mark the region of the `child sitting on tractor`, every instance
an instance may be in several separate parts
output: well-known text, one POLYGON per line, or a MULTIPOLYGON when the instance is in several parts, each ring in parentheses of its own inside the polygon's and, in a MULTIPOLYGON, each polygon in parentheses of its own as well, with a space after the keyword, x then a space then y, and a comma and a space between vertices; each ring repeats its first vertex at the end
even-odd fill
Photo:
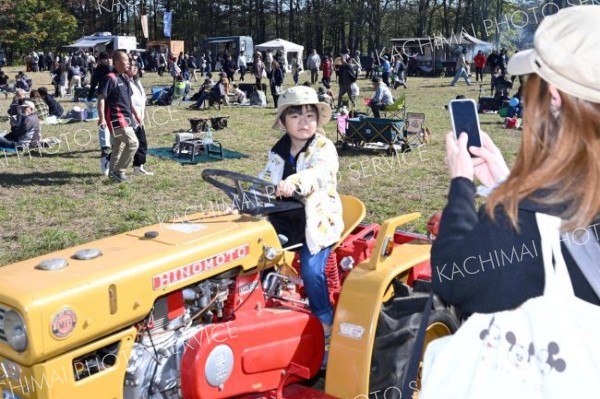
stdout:
POLYGON ((314 89, 304 86, 298 86, 287 89, 280 95, 274 128, 286 133, 270 150, 267 164, 260 177, 277 185, 276 195, 286 198, 299 197, 304 205, 304 209, 272 214, 269 219, 279 234, 285 235, 288 239, 287 245, 303 243, 300 253, 301 275, 312 313, 322 321, 326 339, 326 351, 333 321, 333 309, 330 302, 325 271, 325 266, 333 245, 340 239, 343 230, 342 207, 340 198, 337 192, 338 157, 334 144, 323 135, 322 127, 331 119, 332 111, 328 104, 320 102, 314 89))

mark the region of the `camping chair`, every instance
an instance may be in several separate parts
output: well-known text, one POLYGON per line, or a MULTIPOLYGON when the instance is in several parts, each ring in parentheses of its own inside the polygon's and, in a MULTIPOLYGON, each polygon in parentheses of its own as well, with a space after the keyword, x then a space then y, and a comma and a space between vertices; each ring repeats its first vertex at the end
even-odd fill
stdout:
POLYGON ((178 81, 174 83, 173 91, 173 95, 172 104, 175 105, 180 105, 181 103, 184 99, 186 95, 186 82, 184 81, 178 81))
POLYGON ((382 111, 385 118, 392 119, 405 119, 406 107, 406 95, 402 95, 391 104, 385 107, 382 111))
POLYGON ((425 121, 425 114, 423 113, 407 112, 404 127, 404 140, 408 150, 413 147, 418 147, 424 144, 425 132, 423 125, 425 121))

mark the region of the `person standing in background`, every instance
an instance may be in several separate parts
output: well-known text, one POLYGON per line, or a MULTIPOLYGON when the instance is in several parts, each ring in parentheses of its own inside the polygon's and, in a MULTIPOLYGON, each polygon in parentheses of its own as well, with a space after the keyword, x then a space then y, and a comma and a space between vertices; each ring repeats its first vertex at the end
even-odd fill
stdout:
MULTIPOLYGON (((131 62, 130 67, 126 73, 129 78, 129 81, 132 93, 131 99, 132 105, 143 122, 145 116, 145 109, 147 97, 138 75, 139 64, 135 60, 131 62)), ((134 175, 140 175, 151 176, 155 173, 144 170, 144 166, 146 162, 146 154, 148 146, 144 125, 140 123, 135 129, 135 134, 139 144, 133 158, 134 175)))
POLYGON ((136 109, 132 106, 132 92, 129 79, 125 74, 129 68, 129 57, 124 51, 120 50, 113 54, 114 71, 106 75, 100 85, 98 96, 98 112, 99 116, 98 127, 103 128, 108 127, 113 136, 114 150, 110 157, 109 172, 109 177, 118 182, 128 182, 129 178, 125 174, 125 170, 132 160, 137 150, 139 143, 134 130, 138 124, 143 124, 143 121, 137 113, 136 109))
POLYGON ((480 78, 483 83, 483 70, 486 64, 486 58, 484 54, 483 55, 483 51, 479 50, 473 61, 475 66, 476 81, 478 82, 480 78))
POLYGON ((244 81, 244 77, 247 71, 247 65, 246 56, 244 55, 244 51, 240 51, 240 53, 237 62, 237 69, 239 70, 240 76, 240 81, 244 81))
POLYGON ((319 54, 318 55, 316 48, 315 50, 314 48, 312 53, 308 58, 307 63, 307 67, 311 72, 311 84, 314 84, 318 82, 318 72, 320 68, 321 64, 321 60, 319 54))

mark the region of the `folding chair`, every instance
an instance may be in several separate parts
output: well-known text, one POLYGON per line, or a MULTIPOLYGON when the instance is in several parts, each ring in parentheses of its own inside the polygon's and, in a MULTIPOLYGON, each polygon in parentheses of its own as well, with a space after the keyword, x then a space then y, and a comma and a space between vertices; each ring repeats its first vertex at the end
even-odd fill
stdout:
POLYGON ((406 107, 406 95, 402 95, 396 100, 391 104, 385 107, 382 111, 385 118, 394 119, 405 119, 406 107))
POLYGON ((173 95, 172 104, 175 105, 180 105, 181 103, 184 99, 186 95, 186 82, 182 81, 178 81, 174 84, 173 91, 173 95))
POLYGON ((425 121, 425 114, 423 113, 407 112, 404 127, 404 140, 407 148, 407 150, 413 147, 418 147, 424 144, 425 132, 423 125, 425 121))

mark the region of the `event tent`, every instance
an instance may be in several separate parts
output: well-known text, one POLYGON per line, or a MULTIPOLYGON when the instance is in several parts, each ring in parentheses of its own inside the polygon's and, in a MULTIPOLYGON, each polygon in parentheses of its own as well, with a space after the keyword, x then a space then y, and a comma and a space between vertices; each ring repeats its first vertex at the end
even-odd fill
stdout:
POLYGON ((284 67, 287 69, 291 62, 294 56, 298 55, 301 61, 303 58, 303 54, 304 46, 303 46, 278 38, 255 46, 255 50, 263 52, 270 49, 274 51, 281 50, 283 54, 286 64, 284 67))
POLYGON ((459 52, 462 48, 466 48, 471 58, 480 50, 486 53, 490 52, 493 47, 491 43, 484 41, 472 36, 465 32, 462 32, 460 36, 453 35, 449 38, 445 40, 445 44, 453 48, 454 48, 454 52, 459 52))

